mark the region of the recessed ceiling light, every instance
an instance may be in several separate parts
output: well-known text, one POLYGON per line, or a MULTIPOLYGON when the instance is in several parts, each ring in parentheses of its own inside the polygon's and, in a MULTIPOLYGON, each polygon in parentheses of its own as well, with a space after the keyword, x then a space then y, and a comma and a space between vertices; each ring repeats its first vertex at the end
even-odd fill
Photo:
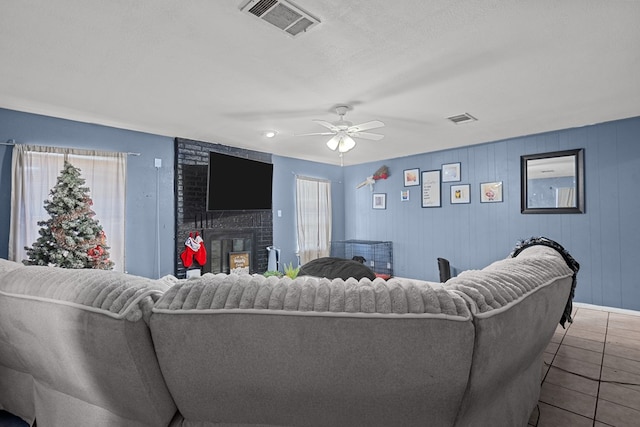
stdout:
POLYGON ((277 131, 273 130, 266 130, 262 132, 262 135, 267 138, 274 138, 278 133, 277 131))

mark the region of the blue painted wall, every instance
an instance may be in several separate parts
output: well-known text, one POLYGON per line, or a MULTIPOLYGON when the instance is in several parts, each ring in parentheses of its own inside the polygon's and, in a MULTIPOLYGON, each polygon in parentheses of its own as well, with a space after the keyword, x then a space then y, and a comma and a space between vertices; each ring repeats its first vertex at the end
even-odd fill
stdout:
POLYGON ((507 255, 518 241, 533 236, 545 236, 560 242, 581 264, 575 301, 620 308, 640 310, 640 282, 635 268, 640 261, 640 198, 637 191, 640 178, 640 117, 524 137, 456 149, 395 159, 345 168, 345 239, 391 240, 394 246, 394 275, 438 281, 437 257, 448 258, 456 270, 477 269, 507 255), (520 214, 520 155, 585 148, 585 186, 586 214, 520 214), (443 163, 461 162, 461 182, 442 184, 442 208, 421 208, 419 187, 403 187, 403 170, 417 168, 424 170, 440 169, 443 163), (372 194, 366 187, 356 190, 355 186, 383 164, 389 166, 391 177, 376 182, 374 192, 387 194, 387 210, 372 210, 372 194), (503 181, 504 203, 480 203, 480 182, 503 181), (471 203, 451 205, 449 199, 450 184, 471 184, 471 203), (410 201, 400 201, 400 190, 410 190, 410 201))
MULTIPOLYGON (((480 268, 508 254, 520 239, 543 235, 562 243, 580 263, 576 301, 612 307, 640 310, 640 285, 635 268, 640 260, 640 198, 636 195, 640 172, 640 117, 517 138, 467 147, 342 168, 274 155, 274 245, 282 249, 282 263, 295 262, 295 174, 331 180, 333 184, 334 240, 352 239, 391 240, 394 246, 394 275, 438 281, 436 257, 449 258, 455 270, 480 268), (520 155, 585 148, 586 213, 562 215, 524 215, 520 213, 520 155), (450 205, 449 199, 450 182, 442 185, 442 208, 422 208, 419 187, 404 187, 402 170, 407 169, 434 170, 452 162, 460 162, 462 180, 454 184, 471 184, 471 204, 450 205), (374 193, 387 193, 387 209, 372 210, 372 193, 368 187, 355 187, 384 164, 390 168, 390 178, 375 182, 374 193), (479 203, 480 182, 503 181, 504 199, 503 203, 479 203), (410 201, 400 201, 400 191, 409 189, 410 201)), ((155 208, 156 177, 160 179, 160 275, 173 274, 174 250, 174 186, 173 138, 153 135, 0 109, 0 142, 13 138, 19 143, 140 152, 140 157, 129 156, 127 195, 127 268, 130 273, 157 278, 155 208), (162 158, 163 166, 158 172, 154 166, 154 158, 162 158)), ((0 144, 0 257, 6 258, 9 226, 11 147, 0 144)))
MULTIPOLYGON (((175 245, 174 240, 174 147, 173 138, 160 136, 24 113, 0 108, 0 143, 12 139, 19 143, 47 146, 66 147, 140 153, 140 156, 129 156, 127 170, 125 266, 129 273, 154 278, 168 274, 173 274, 175 245), (156 224, 157 200, 160 204, 159 241, 156 224), (154 167, 156 158, 162 159, 162 167, 158 170, 154 167), (158 180, 160 190, 158 199, 156 193, 158 180), (157 248, 160 248, 160 263, 158 263, 157 248)), ((9 233, 11 193, 11 168, 12 146, 0 145, 0 257, 7 258, 9 233)))
POLYGON ((344 209, 345 189, 342 181, 344 168, 336 166, 277 156, 273 155, 272 160, 274 167, 273 215, 274 245, 281 249, 281 263, 297 265, 298 261, 295 255, 297 247, 296 240, 296 175, 302 175, 308 177, 323 179, 331 181, 333 222, 332 227, 332 240, 344 240, 344 209), (278 216, 279 210, 283 216, 278 216))

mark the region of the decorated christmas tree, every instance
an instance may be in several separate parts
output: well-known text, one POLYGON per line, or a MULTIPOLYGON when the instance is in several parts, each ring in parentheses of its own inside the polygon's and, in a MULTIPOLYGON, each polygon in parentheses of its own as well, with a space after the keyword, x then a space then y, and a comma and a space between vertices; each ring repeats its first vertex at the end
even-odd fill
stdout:
POLYGON ((50 265, 65 268, 79 269, 83 268, 112 269, 114 264, 109 258, 109 248, 106 244, 106 236, 98 220, 94 219, 95 213, 91 208, 93 202, 89 195, 89 188, 83 186, 85 181, 80 175, 81 170, 66 161, 55 186, 51 189, 49 198, 44 201, 44 208, 50 214, 50 219, 46 221, 39 221, 38 225, 42 227, 39 231, 40 236, 31 248, 25 247, 29 259, 22 262, 27 265, 50 265))

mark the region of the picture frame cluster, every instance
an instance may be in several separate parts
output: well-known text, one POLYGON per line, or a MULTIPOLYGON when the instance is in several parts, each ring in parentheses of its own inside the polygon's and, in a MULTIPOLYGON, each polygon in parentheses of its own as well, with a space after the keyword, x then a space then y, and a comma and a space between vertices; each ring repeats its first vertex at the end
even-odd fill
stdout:
MULTIPOLYGON (((400 202, 406 202, 410 201, 410 187, 420 187, 419 191, 422 208, 442 207, 443 184, 452 183, 449 187, 449 204, 454 205, 472 204, 473 198, 473 192, 471 183, 462 183, 462 162, 443 163, 440 169, 424 170, 417 168, 404 169, 403 174, 403 184, 405 188, 400 191, 400 202)), ((504 188, 503 181, 489 181, 478 184, 478 199, 480 203, 499 203, 504 201, 504 188)), ((373 209, 386 209, 387 204, 386 193, 373 193, 372 205, 373 209)))

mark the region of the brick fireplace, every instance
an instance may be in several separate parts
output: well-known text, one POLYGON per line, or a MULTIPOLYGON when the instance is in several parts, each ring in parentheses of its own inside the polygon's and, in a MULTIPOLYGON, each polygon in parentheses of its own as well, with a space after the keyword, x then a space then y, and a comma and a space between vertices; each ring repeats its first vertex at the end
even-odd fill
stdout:
MULTIPOLYGON (((273 216, 271 210, 242 211, 206 211, 207 183, 209 155, 211 151, 267 162, 271 162, 271 154, 181 138, 175 138, 176 170, 176 239, 175 276, 184 279, 187 270, 180 259, 180 255, 185 248, 184 244, 190 233, 199 232, 203 239, 207 253, 207 262, 202 267, 202 273, 229 273, 229 252, 250 252, 250 273, 267 271, 268 257, 266 247, 273 245, 273 216)), ((190 268, 201 267, 195 263, 190 268)))

